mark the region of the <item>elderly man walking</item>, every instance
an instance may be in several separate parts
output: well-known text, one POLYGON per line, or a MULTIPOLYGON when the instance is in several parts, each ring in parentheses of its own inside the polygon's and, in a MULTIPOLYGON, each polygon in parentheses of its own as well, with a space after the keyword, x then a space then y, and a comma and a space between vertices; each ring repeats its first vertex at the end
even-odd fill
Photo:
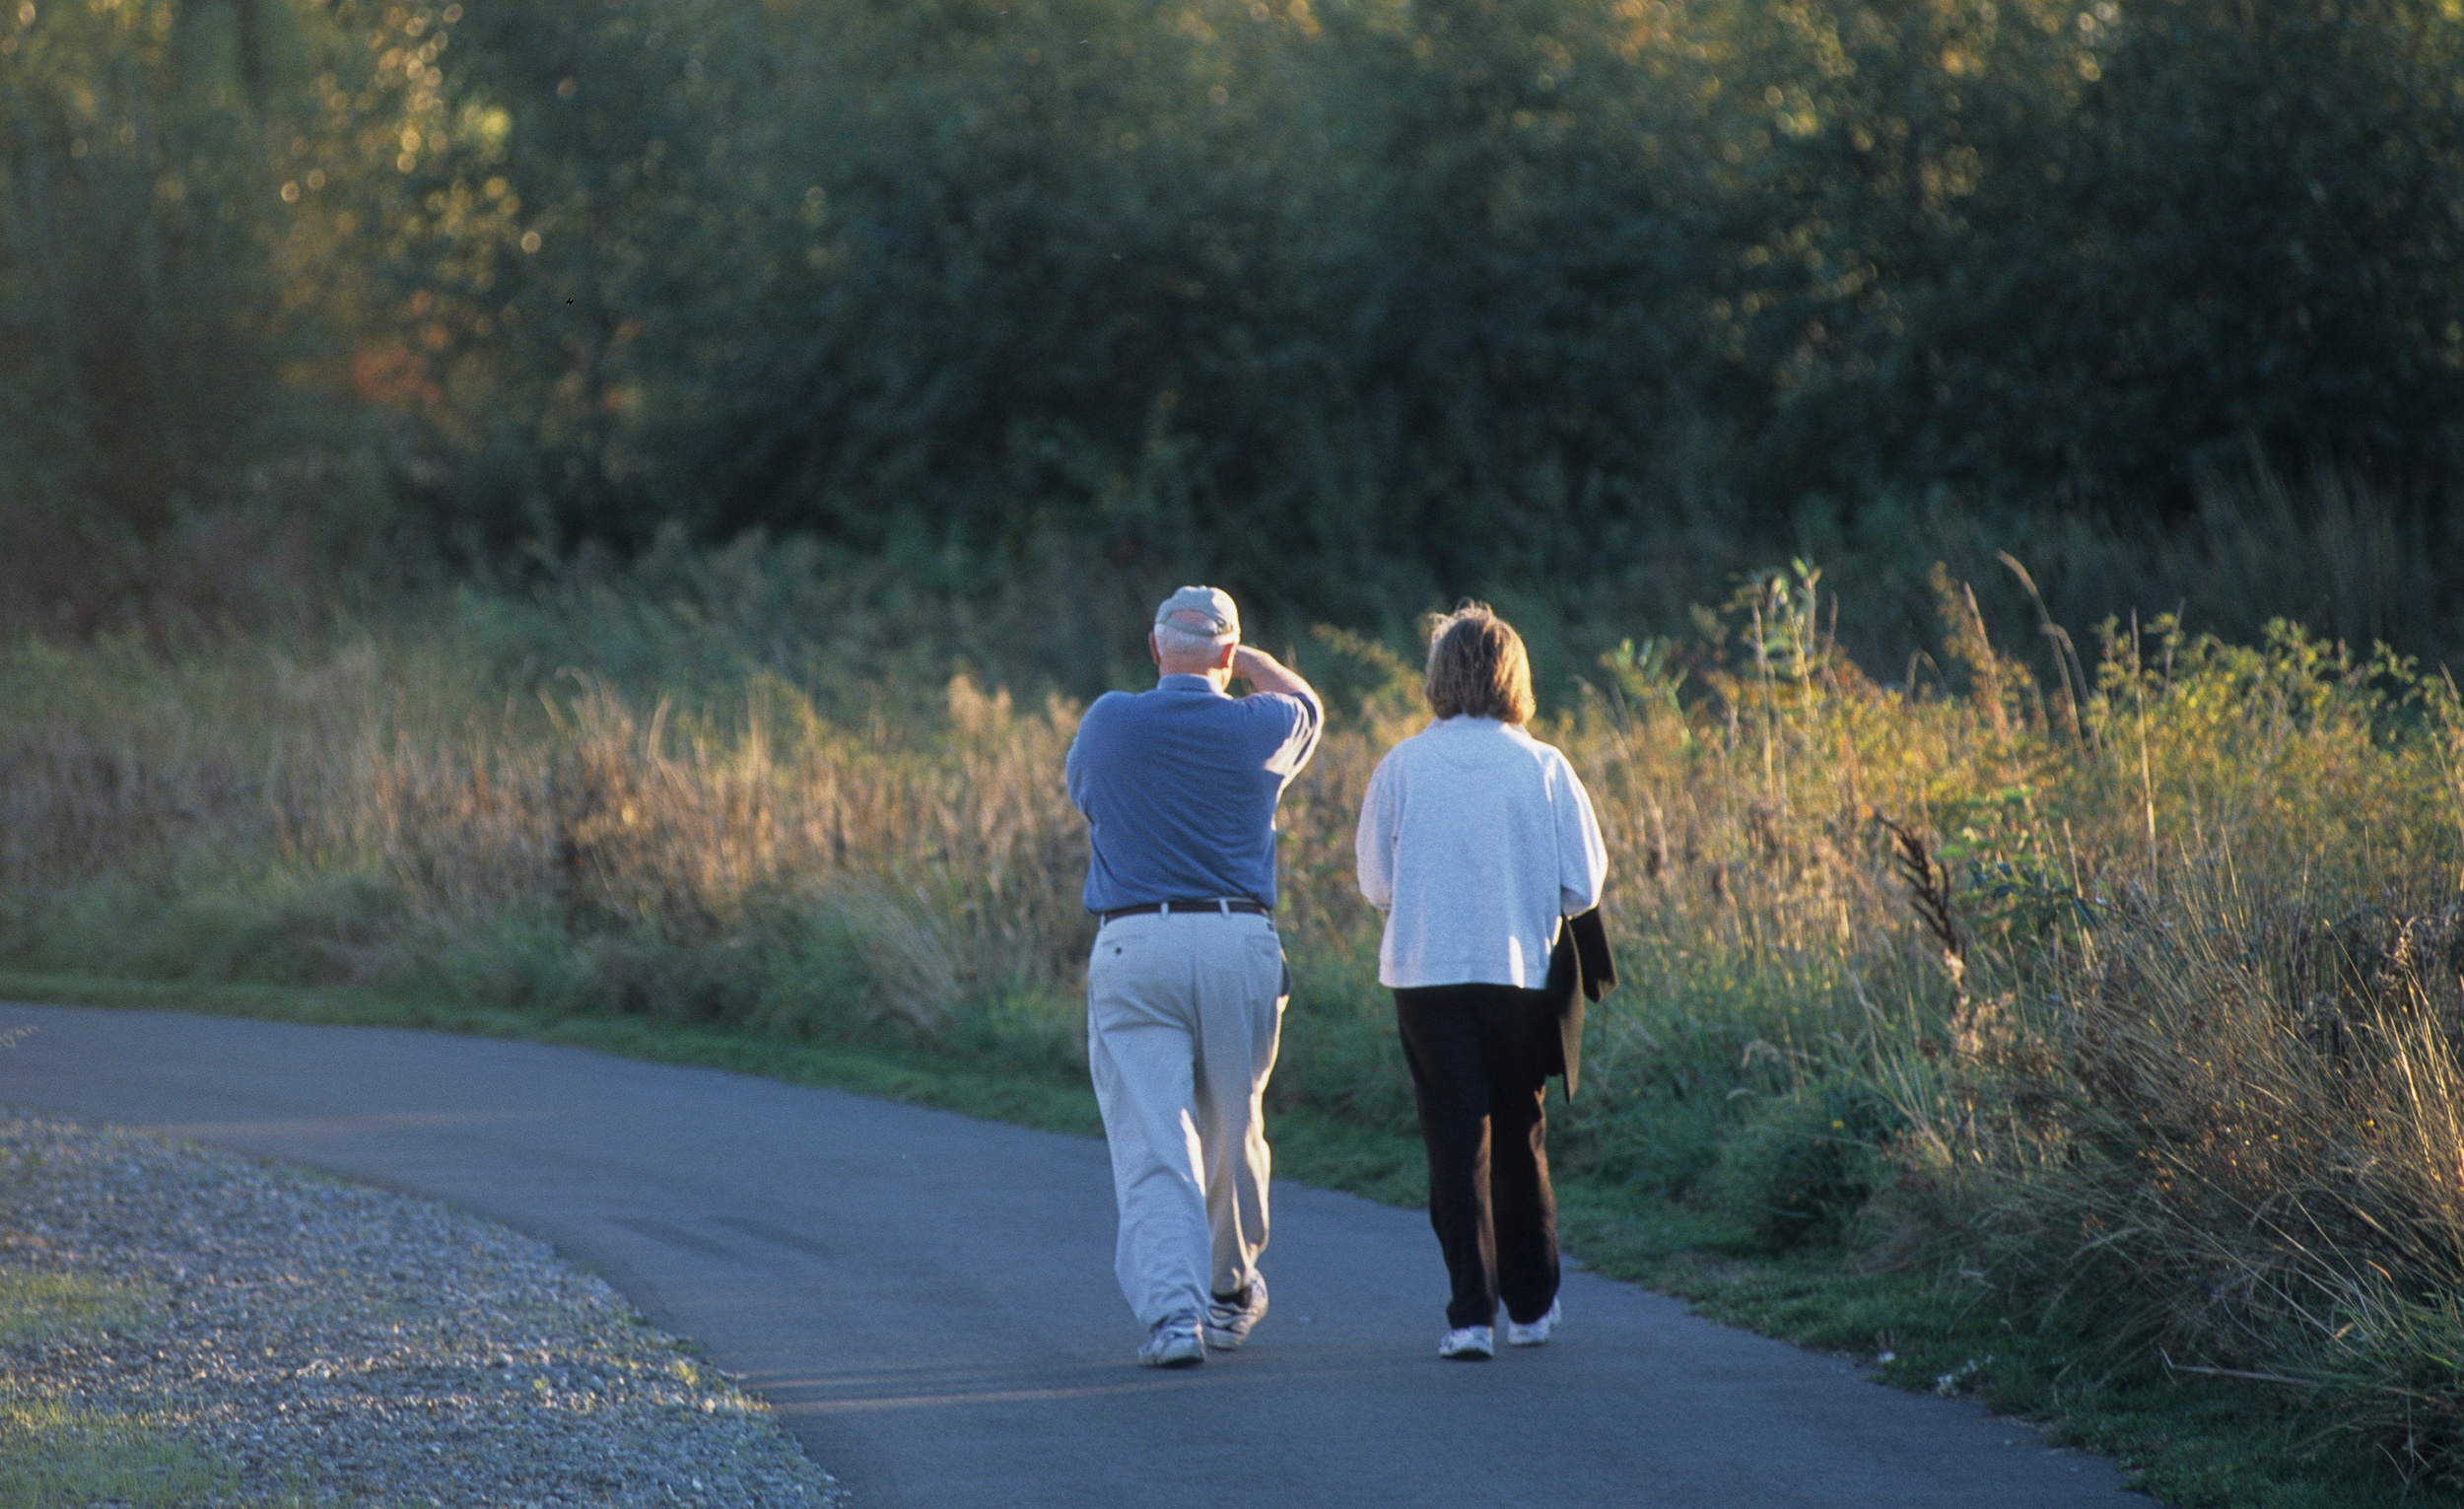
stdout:
POLYGON ((1267 1307, 1267 1287, 1256 1265, 1267 1239, 1268 1148, 1263 1132, 1262 1095, 1274 1062, 1288 981, 1273 921, 1275 886, 1274 809, 1284 788, 1313 753, 1323 724, 1323 703, 1302 677, 1241 641, 1233 600, 1213 587, 1184 586, 1159 606, 1148 643, 1161 676, 1151 692, 1105 694, 1087 710, 1065 761, 1070 797, 1090 823, 1091 860, 1083 898, 1100 923, 1088 969, 1089 1062, 1110 1145, 1119 1214, 1116 1272, 1128 1301, 1150 1332, 1138 1360, 1153 1367, 1201 1364, 1207 1347, 1237 1349, 1267 1307), (1224 688, 1237 675, 1256 690, 1235 699, 1224 688))

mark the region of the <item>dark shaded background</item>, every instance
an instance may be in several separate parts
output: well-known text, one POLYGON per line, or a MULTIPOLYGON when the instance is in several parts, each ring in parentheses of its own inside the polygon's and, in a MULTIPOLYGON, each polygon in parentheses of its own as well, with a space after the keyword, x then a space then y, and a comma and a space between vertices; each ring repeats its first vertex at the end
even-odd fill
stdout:
POLYGON ((1945 559, 2010 638, 2033 641, 2038 611, 1996 552, 2012 553, 2073 634, 2133 609, 2246 638, 2273 615, 2432 655, 2464 642, 2450 516, 2464 369, 2464 27, 2439 0, 2150 0, 2128 7, 2020 0, 53 0, 0 14, 0 574, 17 627, 172 636, 475 582, 488 590, 630 590, 793 639, 856 633, 1081 691, 1132 669, 1137 608, 1172 581, 1204 578, 1241 592, 1268 636, 1327 622, 1396 641, 1414 613, 1476 592, 1520 615, 1560 674, 1728 596, 1743 573, 1804 556, 1852 601, 1842 638, 1884 677, 1927 647, 1925 568, 1945 559))

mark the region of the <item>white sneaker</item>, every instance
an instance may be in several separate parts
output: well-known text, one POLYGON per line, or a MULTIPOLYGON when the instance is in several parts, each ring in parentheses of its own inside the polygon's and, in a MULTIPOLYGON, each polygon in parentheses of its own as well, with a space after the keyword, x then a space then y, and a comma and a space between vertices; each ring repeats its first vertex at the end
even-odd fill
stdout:
POLYGON ((1153 1326, 1148 1339, 1138 1350, 1138 1362, 1149 1367, 1176 1369, 1203 1364, 1205 1358, 1198 1323, 1193 1315, 1184 1313, 1169 1317, 1153 1326))
POLYGON ((1441 1341, 1439 1355, 1442 1359, 1463 1360, 1490 1360, 1494 1355, 1492 1327, 1488 1326, 1472 1326, 1451 1330, 1441 1341))
POLYGON ((1232 1297, 1210 1296, 1200 1326, 1202 1338, 1207 1346, 1221 1350, 1238 1350, 1255 1325, 1266 1313, 1268 1306, 1267 1288, 1262 1274, 1255 1273, 1244 1291, 1232 1297))
POLYGON ((1513 1346, 1539 1346, 1546 1343, 1561 1318, 1559 1302, 1554 1300, 1546 1313, 1531 1323, 1514 1322, 1510 1317, 1507 1328, 1507 1343, 1513 1346))

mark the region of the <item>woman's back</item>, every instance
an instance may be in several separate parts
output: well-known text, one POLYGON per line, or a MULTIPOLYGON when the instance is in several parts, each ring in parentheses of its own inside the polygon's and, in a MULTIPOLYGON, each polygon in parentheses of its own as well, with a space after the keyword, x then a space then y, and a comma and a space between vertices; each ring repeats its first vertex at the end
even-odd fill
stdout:
POLYGON ((1606 855, 1587 794, 1559 750, 1533 738, 1519 725, 1485 718, 1444 718, 1390 751, 1372 776, 1355 847, 1362 892, 1390 914, 1380 956, 1380 982, 1393 988, 1482 982, 1536 989, 1543 982, 1559 917, 1596 905, 1606 870, 1606 855))

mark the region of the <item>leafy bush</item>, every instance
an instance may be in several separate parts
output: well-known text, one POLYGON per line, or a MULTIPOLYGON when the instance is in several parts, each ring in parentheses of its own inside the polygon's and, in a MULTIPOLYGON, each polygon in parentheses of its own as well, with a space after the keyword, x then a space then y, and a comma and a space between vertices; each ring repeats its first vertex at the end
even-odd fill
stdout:
POLYGON ((1772 1251, 1846 1239, 1855 1219, 1890 1176, 1889 1143, 1908 1124, 1896 1106, 1870 1084, 1854 1078, 1826 1077, 1803 1084, 1756 1107, 1722 1144, 1713 1183, 1722 1200, 1735 1209, 1756 1245, 1772 1251))

